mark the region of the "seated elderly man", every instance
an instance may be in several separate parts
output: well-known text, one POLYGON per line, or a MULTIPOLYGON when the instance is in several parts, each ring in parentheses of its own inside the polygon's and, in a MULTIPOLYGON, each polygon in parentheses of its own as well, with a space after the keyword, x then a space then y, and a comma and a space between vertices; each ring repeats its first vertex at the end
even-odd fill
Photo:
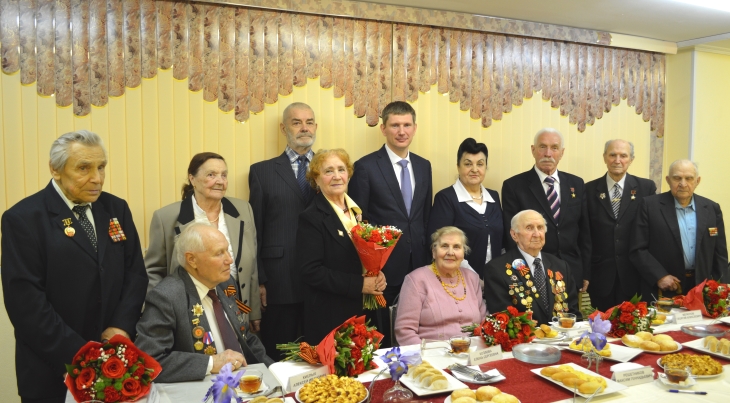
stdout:
POLYGON ((254 363, 272 364, 273 360, 267 356, 261 341, 246 328, 247 316, 238 309, 237 301, 227 291, 235 288, 230 272, 231 257, 228 252, 228 241, 219 230, 207 224, 196 223, 190 225, 183 230, 177 242, 177 260, 180 266, 174 273, 165 278, 147 294, 144 313, 137 326, 138 337, 135 344, 160 362, 163 370, 156 381, 161 382, 177 382, 201 380, 208 374, 217 373, 227 363, 231 363, 234 369, 254 363))
POLYGON ((567 263, 553 255, 541 251, 545 243, 546 223, 542 215, 535 210, 523 210, 515 215, 511 221, 510 235, 519 248, 509 251, 505 254, 492 260, 487 264, 485 272, 485 298, 490 311, 495 312, 505 310, 510 304, 520 311, 532 311, 532 317, 539 324, 545 324, 551 321, 552 317, 563 312, 574 313, 580 320, 575 284, 567 263))

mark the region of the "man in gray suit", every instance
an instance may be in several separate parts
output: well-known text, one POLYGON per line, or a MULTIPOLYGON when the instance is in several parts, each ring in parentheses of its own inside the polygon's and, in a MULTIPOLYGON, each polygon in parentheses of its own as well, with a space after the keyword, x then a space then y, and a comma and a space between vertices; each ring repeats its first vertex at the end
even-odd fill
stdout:
POLYGON ((314 112, 307 104, 297 102, 289 105, 284 111, 280 129, 287 142, 287 147, 281 155, 252 165, 249 173, 250 203, 253 213, 257 236, 257 253, 262 312, 261 338, 269 354, 276 357, 275 345, 296 340, 302 333, 303 301, 302 282, 295 256, 298 216, 311 202, 314 192, 304 177, 314 154, 311 149, 315 141, 317 128, 314 112))
POLYGON ((157 382, 181 382, 199 380, 212 373, 218 373, 225 364, 231 363, 235 369, 254 363, 272 364, 273 360, 267 356, 264 348, 259 339, 246 329, 247 317, 240 311, 231 291, 236 289, 230 274, 231 257, 228 252, 228 241, 218 229, 206 224, 194 223, 184 229, 177 242, 177 260, 181 267, 172 274, 167 276, 147 294, 144 313, 137 326, 138 335, 136 345, 157 360, 164 367, 158 378, 157 382))

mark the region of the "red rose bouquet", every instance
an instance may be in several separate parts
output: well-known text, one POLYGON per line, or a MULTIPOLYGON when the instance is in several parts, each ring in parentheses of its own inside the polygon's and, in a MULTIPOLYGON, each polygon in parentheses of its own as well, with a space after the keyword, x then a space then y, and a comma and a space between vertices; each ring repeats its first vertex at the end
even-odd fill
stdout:
POLYGON ((653 332, 650 326, 652 317, 649 316, 646 302, 640 302, 641 297, 636 295, 630 301, 626 301, 616 306, 609 309, 604 313, 596 310, 588 316, 592 320, 599 316, 603 320, 609 320, 611 323, 611 330, 607 334, 608 336, 620 338, 627 334, 634 334, 640 331, 644 331, 653 332))
POLYGON ((678 302, 680 306, 683 306, 691 310, 701 310, 703 315, 713 318, 723 317, 728 315, 728 284, 719 283, 714 280, 706 280, 690 290, 684 298, 680 299, 675 298, 675 302, 678 302))
POLYGON ((373 360, 373 354, 379 347, 384 336, 373 327, 368 326, 364 316, 357 317, 353 316, 328 334, 316 347, 304 342, 299 343, 293 342, 276 345, 277 349, 285 351, 286 355, 285 361, 305 361, 311 364, 316 364, 320 363, 329 367, 329 373, 344 376, 354 377, 366 371, 377 368, 377 364, 373 360))
MULTIPOLYGON (((352 240, 357 251, 364 268, 364 274, 368 277, 376 277, 380 272, 386 263, 395 246, 400 238, 402 231, 395 227, 391 226, 375 226, 365 223, 360 223, 351 229, 352 240)), ((363 308, 371 310, 386 306, 386 299, 381 295, 375 296, 371 294, 363 294, 363 308)))
POLYGON ((162 369, 158 362, 135 346, 130 340, 120 335, 116 335, 106 343, 91 341, 81 348, 74 357, 72 363, 66 365, 67 371, 65 382, 69 390, 77 402, 96 400, 107 402, 136 401, 146 395, 149 391, 153 380, 158 376, 162 369))
POLYGON ((483 337, 482 338, 487 346, 501 345, 503 351, 510 352, 515 345, 532 341, 535 337, 535 323, 531 317, 531 313, 527 312, 519 312, 512 306, 508 306, 507 310, 488 315, 480 325, 474 324, 462 327, 462 331, 471 335, 483 337))

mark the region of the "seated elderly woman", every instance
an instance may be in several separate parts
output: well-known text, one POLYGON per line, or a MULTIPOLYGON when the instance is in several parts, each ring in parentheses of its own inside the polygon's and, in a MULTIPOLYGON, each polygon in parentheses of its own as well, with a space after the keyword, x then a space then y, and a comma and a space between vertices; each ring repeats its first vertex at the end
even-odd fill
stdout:
POLYGON ((433 233, 431 246, 433 263, 415 270, 406 276, 400 293, 395 328, 396 339, 400 345, 418 344, 423 339, 448 340, 450 337, 460 335, 462 326, 482 321, 487 313, 487 308, 483 300, 479 276, 473 271, 460 269, 464 256, 469 250, 464 232, 458 228, 450 226, 439 229, 433 233))
POLYGON ((167 276, 147 294, 145 309, 136 329, 138 334, 135 344, 158 361, 164 367, 156 381, 165 383, 202 380, 206 375, 219 372, 225 364, 231 363, 235 369, 248 364, 263 363, 268 366, 273 363, 259 339, 244 326, 246 318, 233 296, 226 292, 234 283, 229 269, 233 260, 228 250, 229 242, 220 230, 206 223, 192 223, 183 230, 176 243, 177 269, 167 276))

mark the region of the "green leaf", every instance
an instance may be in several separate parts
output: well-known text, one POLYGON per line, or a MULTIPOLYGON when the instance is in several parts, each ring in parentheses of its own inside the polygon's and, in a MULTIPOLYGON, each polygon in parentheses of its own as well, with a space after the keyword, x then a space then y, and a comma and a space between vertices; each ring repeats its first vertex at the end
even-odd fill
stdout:
POLYGON ((66 370, 71 377, 75 379, 78 375, 79 374, 74 374, 74 369, 79 369, 81 368, 77 365, 65 364, 66 370))

